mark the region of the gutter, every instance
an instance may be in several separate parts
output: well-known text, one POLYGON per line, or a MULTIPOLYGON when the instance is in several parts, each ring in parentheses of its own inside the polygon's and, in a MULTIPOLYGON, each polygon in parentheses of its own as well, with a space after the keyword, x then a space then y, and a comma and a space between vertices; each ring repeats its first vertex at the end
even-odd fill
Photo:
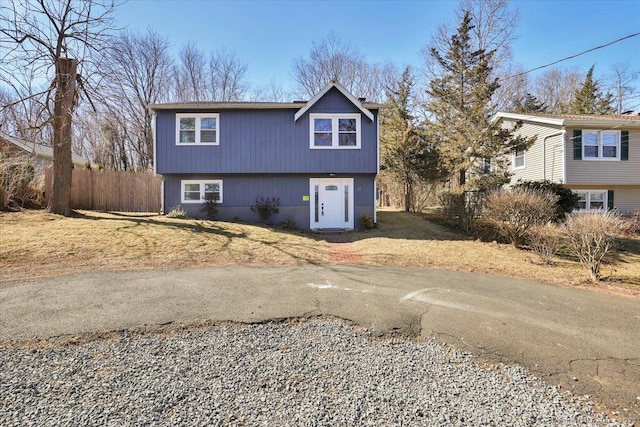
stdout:
POLYGON ((543 180, 547 181, 546 180, 546 143, 548 139, 553 137, 560 136, 564 134, 564 130, 552 134, 547 136, 543 139, 543 180))

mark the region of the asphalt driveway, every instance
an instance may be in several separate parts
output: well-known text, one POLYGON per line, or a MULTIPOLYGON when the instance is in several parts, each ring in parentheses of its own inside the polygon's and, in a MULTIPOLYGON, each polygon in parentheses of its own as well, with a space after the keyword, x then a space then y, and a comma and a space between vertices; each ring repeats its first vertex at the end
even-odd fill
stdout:
POLYGON ((151 270, 85 274, 15 282, 0 282, 0 341, 71 336, 114 330, 155 326, 174 322, 190 324, 205 320, 251 322, 293 317, 327 315, 348 319, 382 334, 393 333, 409 336, 436 336, 443 341, 493 361, 521 364, 550 384, 558 384, 578 395, 587 394, 603 408, 638 418, 640 411, 640 299, 525 280, 483 274, 408 268, 360 266, 339 266, 257 267, 234 266, 187 269, 151 270))

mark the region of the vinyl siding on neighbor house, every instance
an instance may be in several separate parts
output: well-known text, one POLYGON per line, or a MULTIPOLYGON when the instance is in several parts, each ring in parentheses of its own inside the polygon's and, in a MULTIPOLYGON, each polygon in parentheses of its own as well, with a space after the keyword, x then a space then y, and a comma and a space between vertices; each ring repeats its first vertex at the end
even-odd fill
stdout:
MULTIPOLYGON (((589 127, 567 127, 567 136, 565 144, 566 160, 566 180, 568 185, 592 186, 597 185, 599 189, 604 185, 640 185, 640 129, 629 129, 629 156, 628 160, 613 160, 609 161, 601 160, 574 160, 573 155, 573 140, 572 138, 574 129, 598 129, 598 127, 591 126, 589 127)), ((640 205, 640 200, 635 203, 640 205)))
MULTIPOLYGON (((525 153, 525 167, 513 170, 513 175, 510 182, 513 184, 519 181, 533 181, 546 179, 555 182, 561 183, 563 180, 563 134, 557 135, 562 132, 562 126, 542 126, 535 124, 525 122, 519 130, 514 134, 528 138, 536 136, 536 141, 525 153), (546 161, 543 154, 546 153, 546 161)), ((505 127, 511 127, 516 121, 505 119, 504 121, 505 127)), ((513 161, 513 157, 509 160, 513 161)))
POLYGON ((176 110, 158 110, 156 120, 156 170, 158 174, 257 173, 271 174, 276 173, 341 173, 360 174, 377 172, 377 113, 373 122, 335 88, 332 88, 297 121, 293 121, 297 109, 235 109, 210 111, 206 110, 179 110, 179 112, 219 113, 219 145, 198 145, 176 146, 176 110), (309 113, 361 113, 361 149, 309 149, 310 122, 309 113))

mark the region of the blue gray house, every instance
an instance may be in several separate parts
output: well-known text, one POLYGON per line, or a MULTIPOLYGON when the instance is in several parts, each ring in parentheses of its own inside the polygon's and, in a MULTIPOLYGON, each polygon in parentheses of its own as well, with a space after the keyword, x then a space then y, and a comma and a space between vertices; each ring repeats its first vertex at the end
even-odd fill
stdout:
POLYGON ((179 205, 192 217, 204 216, 200 209, 206 196, 216 199, 219 219, 239 218, 246 221, 256 221, 255 215, 250 209, 258 196, 281 199, 279 213, 272 218, 274 224, 291 218, 299 228, 316 229, 351 229, 360 227, 360 218, 366 214, 375 220, 375 179, 379 166, 379 146, 378 105, 356 98, 337 82, 332 82, 307 102, 279 103, 262 103, 241 102, 219 103, 203 102, 159 104, 149 106, 154 114, 154 170, 163 177, 162 204, 164 213, 179 205))

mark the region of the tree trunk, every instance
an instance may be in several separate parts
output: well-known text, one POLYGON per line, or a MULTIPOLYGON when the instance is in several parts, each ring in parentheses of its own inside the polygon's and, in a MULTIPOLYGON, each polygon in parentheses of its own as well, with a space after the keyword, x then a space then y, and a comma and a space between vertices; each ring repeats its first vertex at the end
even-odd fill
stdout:
POLYGON ((72 113, 74 101, 77 64, 77 60, 66 58, 58 58, 56 65, 56 89, 54 103, 53 134, 53 177, 52 192, 48 209, 53 213, 68 216, 71 212, 70 204, 71 194, 72 165, 71 138, 72 113))

